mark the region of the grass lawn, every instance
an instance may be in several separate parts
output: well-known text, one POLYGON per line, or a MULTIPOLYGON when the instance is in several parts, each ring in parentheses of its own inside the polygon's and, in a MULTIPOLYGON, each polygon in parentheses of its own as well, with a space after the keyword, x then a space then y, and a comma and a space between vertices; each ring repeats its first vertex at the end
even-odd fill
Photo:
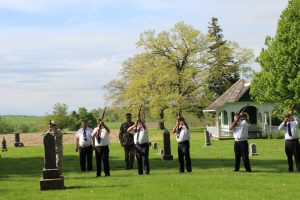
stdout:
MULTIPOLYGON (((212 146, 204 147, 204 135, 200 128, 192 131, 191 153, 193 172, 189 174, 178 174, 177 144, 172 136, 172 153, 174 157, 174 161, 163 161, 157 150, 150 149, 150 161, 151 175, 137 176, 137 169, 128 171, 124 169, 123 150, 119 144, 113 143, 110 146, 111 177, 95 178, 95 171, 84 173, 79 171, 79 156, 74 150, 74 145, 64 145, 64 158, 63 165, 66 190, 39 191, 39 180, 42 175, 43 161, 43 147, 9 148, 8 152, 1 152, 0 165, 0 199, 73 199, 160 199, 239 199, 300 199, 300 174, 287 172, 287 163, 284 151, 284 140, 249 140, 249 143, 256 143, 259 155, 254 157, 250 157, 253 173, 245 173, 242 165, 240 173, 233 172, 234 157, 232 140, 218 141, 213 141, 212 146)), ((158 134, 158 131, 150 131, 150 139, 152 134, 158 134)), ((158 143, 162 145, 161 139, 158 143)))

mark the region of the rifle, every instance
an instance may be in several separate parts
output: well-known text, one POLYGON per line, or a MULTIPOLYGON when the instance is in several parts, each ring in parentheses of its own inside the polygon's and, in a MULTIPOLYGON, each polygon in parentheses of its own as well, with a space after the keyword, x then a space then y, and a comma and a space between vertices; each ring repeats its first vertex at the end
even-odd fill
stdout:
POLYGON ((295 109, 296 105, 295 103, 294 103, 291 108, 288 114, 284 116, 286 117, 284 118, 290 118, 292 114, 291 114, 294 109, 295 109))
POLYGON ((230 127, 230 130, 235 127, 236 127, 237 124, 240 118, 241 118, 241 114, 245 111, 248 106, 249 108, 249 104, 247 104, 238 114, 238 120, 235 120, 230 127))
MULTIPOLYGON (((99 122, 99 127, 97 132, 96 137, 98 141, 99 144, 101 140, 99 135, 101 130, 101 126, 99 122)), ((100 121, 101 123, 104 119, 105 114, 106 110, 106 105, 102 114, 102 118, 101 116, 100 121)))
POLYGON ((102 114, 101 121, 103 121, 105 115, 106 109, 106 105, 102 114))
MULTIPOLYGON (((141 116, 141 113, 142 105, 140 105, 138 115, 137 124, 138 126, 138 120, 141 116)), ((136 133, 137 131, 137 125, 135 131, 136 133)))
POLYGON ((181 109, 179 109, 179 112, 177 114, 177 124, 178 122, 177 127, 176 137, 179 138, 181 130, 181 128, 179 128, 180 124, 180 120, 182 119, 181 113, 181 109))

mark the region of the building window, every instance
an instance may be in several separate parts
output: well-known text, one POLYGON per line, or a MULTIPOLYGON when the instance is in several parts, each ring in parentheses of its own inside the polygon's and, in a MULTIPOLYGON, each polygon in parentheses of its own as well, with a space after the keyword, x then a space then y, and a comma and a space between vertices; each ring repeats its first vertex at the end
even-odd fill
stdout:
POLYGON ((228 115, 226 111, 223 111, 223 123, 224 125, 228 125, 228 115))

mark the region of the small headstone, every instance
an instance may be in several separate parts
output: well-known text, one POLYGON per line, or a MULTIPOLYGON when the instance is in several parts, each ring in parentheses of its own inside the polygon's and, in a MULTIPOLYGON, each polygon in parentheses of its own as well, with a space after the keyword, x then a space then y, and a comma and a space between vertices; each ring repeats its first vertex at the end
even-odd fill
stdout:
POLYGON ((7 149, 7 145, 5 137, 3 137, 2 146, 2 152, 9 150, 7 149))
POLYGON ((49 190, 60 189, 64 189, 64 177, 60 175, 60 173, 56 165, 55 145, 54 136, 48 132, 47 133, 44 137, 44 161, 43 178, 41 178, 40 183, 40 190, 49 190))
POLYGON ((157 143, 153 142, 152 145, 152 149, 157 149, 157 143))
POLYGON ((258 155, 256 147, 256 144, 252 143, 254 144, 250 144, 250 155, 253 156, 258 155))
POLYGON ((163 133, 163 137, 164 147, 163 151, 161 153, 163 156, 163 160, 173 160, 173 155, 171 153, 171 148, 170 133, 168 130, 169 129, 165 129, 163 133))
POLYGON ((16 132, 15 135, 15 141, 14 146, 17 147, 22 147, 25 145, 21 142, 20 141, 20 133, 16 132))
POLYGON ((160 155, 164 155, 164 149, 160 149, 160 155))
POLYGON ((211 144, 210 135, 207 129, 205 129, 205 146, 210 146, 211 144))

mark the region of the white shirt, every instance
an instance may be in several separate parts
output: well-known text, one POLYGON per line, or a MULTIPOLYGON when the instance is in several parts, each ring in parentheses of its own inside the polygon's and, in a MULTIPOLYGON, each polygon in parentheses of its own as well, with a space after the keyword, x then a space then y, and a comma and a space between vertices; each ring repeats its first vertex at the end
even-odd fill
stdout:
POLYGON ((141 144, 148 143, 149 141, 149 139, 148 130, 143 128, 144 127, 140 127, 140 130, 136 132, 136 129, 134 128, 129 132, 133 134, 134 134, 134 143, 137 144, 141 144), (137 139, 138 134, 139 136, 137 139))
POLYGON ((105 146, 109 145, 110 141, 109 140, 109 132, 106 132, 108 131, 104 128, 101 128, 100 136, 101 140, 100 138, 100 143, 99 145, 97 137, 96 135, 99 129, 99 127, 98 127, 94 128, 94 129, 92 133, 92 137, 96 136, 94 140, 95 144, 95 146, 105 146))
POLYGON ((297 118, 294 117, 294 121, 288 122, 287 122, 286 126, 284 126, 285 122, 282 122, 278 128, 278 130, 280 130, 284 128, 285 128, 285 140, 299 139, 298 138, 298 122, 297 118), (288 130, 288 123, 290 123, 292 138, 290 135, 289 137, 288 130))
POLYGON ((81 128, 76 132, 76 138, 79 139, 79 145, 82 147, 87 147, 91 145, 92 145, 92 136, 91 138, 92 129, 88 127, 86 130, 86 139, 87 139, 85 142, 83 135, 84 137, 84 130, 85 129, 81 128))
POLYGON ((176 133, 176 139, 178 143, 180 142, 189 141, 190 139, 190 132, 189 128, 188 130, 186 126, 182 126, 181 129, 180 134, 179 132, 179 136, 178 138, 176 133))
POLYGON ((238 124, 234 129, 233 131, 233 135, 236 141, 242 141, 247 140, 248 136, 248 124, 246 120, 241 120, 238 124))

